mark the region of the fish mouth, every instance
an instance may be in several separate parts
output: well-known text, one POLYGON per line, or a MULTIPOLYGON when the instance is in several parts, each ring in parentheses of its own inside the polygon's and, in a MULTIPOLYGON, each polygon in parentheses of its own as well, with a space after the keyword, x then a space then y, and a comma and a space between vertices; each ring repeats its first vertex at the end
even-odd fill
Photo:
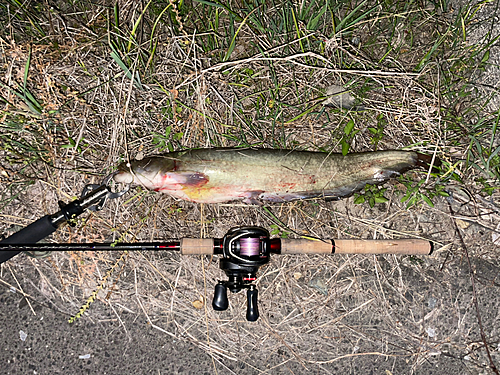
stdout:
POLYGON ((114 181, 118 183, 131 184, 134 180, 134 179, 133 175, 129 172, 122 172, 124 171, 116 173, 113 177, 114 181))

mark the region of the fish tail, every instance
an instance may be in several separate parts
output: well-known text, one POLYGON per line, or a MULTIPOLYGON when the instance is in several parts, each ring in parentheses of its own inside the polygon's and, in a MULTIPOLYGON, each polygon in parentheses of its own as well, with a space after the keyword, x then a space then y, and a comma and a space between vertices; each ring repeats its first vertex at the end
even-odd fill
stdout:
POLYGON ((439 167, 440 167, 442 163, 440 159, 438 157, 434 157, 434 162, 433 159, 433 155, 429 155, 416 152, 417 156, 416 166, 428 169, 432 164, 432 170, 431 172, 435 173, 439 172, 439 167))

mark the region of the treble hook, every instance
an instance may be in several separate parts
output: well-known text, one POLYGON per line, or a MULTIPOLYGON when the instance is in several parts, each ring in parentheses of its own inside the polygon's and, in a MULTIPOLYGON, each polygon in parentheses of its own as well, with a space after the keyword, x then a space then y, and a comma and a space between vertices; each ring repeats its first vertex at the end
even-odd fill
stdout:
POLYGON ((113 177, 118 172, 113 172, 107 176, 102 180, 100 184, 86 184, 81 194, 81 200, 87 200, 88 197, 92 201, 96 200, 96 203, 90 205, 87 208, 92 211, 101 211, 108 199, 115 199, 120 197, 129 191, 130 187, 130 184, 127 184, 125 188, 121 191, 113 192, 110 187, 109 184, 113 177))
POLYGON ((112 179, 115 175, 119 173, 120 172, 116 171, 107 176, 101 181, 101 185, 102 185, 106 186, 109 192, 108 197, 110 199, 112 199, 119 198, 130 190, 131 183, 127 184, 123 190, 116 192, 111 191, 109 184, 112 179))

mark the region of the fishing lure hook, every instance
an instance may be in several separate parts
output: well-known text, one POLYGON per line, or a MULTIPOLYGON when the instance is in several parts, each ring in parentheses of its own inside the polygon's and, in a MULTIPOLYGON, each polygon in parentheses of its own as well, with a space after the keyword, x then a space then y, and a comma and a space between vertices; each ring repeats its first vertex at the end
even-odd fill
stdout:
POLYGON ((115 175, 119 173, 120 172, 116 171, 107 176, 101 181, 101 185, 107 186, 107 187, 109 191, 108 198, 110 199, 114 199, 118 198, 122 196, 130 190, 131 183, 126 184, 125 188, 121 191, 113 192, 110 187, 110 183, 115 175))
POLYGON ((90 205, 87 208, 92 211, 98 211, 102 210, 106 202, 110 199, 115 199, 120 197, 129 191, 130 187, 130 184, 127 184, 123 190, 115 192, 111 190, 110 183, 112 179, 117 172, 115 172, 110 174, 103 179, 100 184, 87 184, 82 191, 80 200, 84 201, 87 197, 91 196, 95 199, 94 194, 99 190, 105 189, 106 193, 101 196, 97 198, 97 202, 90 205))

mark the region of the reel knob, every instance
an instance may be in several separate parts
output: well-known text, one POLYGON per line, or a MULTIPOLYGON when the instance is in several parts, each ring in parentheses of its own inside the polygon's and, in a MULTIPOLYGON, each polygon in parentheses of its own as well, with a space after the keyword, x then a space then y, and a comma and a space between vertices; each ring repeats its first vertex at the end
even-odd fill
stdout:
POLYGON ((257 306, 258 300, 258 291, 254 285, 251 285, 249 289, 247 291, 247 310, 246 319, 249 321, 256 321, 259 317, 258 304, 257 306))
POLYGON ((214 296, 212 303, 213 309, 217 311, 223 311, 227 309, 228 307, 227 287, 225 286, 223 282, 219 282, 215 287, 214 296))

